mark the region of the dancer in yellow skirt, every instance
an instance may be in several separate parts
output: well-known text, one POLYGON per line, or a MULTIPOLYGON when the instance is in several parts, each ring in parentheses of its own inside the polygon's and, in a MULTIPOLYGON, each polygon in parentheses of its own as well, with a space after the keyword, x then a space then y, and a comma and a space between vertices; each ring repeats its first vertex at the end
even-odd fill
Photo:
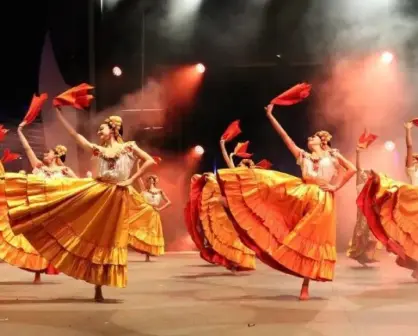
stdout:
POLYGON ((310 279, 320 281, 329 281, 333 280, 336 257, 336 238, 334 193, 346 184, 355 175, 356 167, 336 150, 330 148, 331 135, 325 131, 318 132, 308 139, 308 146, 312 153, 306 152, 296 145, 272 114, 273 106, 269 105, 266 109, 268 118, 291 152, 295 157, 302 170, 302 179, 283 173, 269 170, 237 168, 218 170, 219 183, 227 202, 227 207, 242 241, 256 253, 258 258, 273 268, 295 276, 304 278, 300 295, 301 301, 309 298, 308 288, 310 279))
MULTIPOLYGON (((8 221, 0 221, 0 258, 11 265, 19 267, 28 271, 35 272, 34 283, 41 283, 41 273, 45 273, 50 275, 59 273, 47 260, 40 255, 22 235, 15 235, 9 225, 8 221)), ((50 179, 59 179, 65 177, 76 177, 73 171, 68 167, 64 165, 67 149, 63 146, 59 145, 54 148, 47 151, 44 155, 42 161, 37 158, 29 143, 23 133, 23 127, 26 126, 26 122, 22 122, 19 126, 17 132, 20 140, 28 158, 33 170, 33 174, 41 178, 50 179)))
POLYGON ((133 188, 131 184, 143 174, 145 170, 155 163, 152 157, 142 150, 133 142, 123 142, 122 137, 123 132, 122 119, 116 116, 107 118, 97 131, 102 145, 93 144, 76 132, 64 117, 58 107, 57 116, 65 128, 81 147, 99 157, 98 179, 63 178, 59 179, 45 179, 37 176, 8 173, 3 174, 1 184, 5 201, 0 209, 7 212, 2 221, 8 220, 15 234, 23 234, 34 248, 46 259, 62 272, 70 276, 96 285, 95 301, 103 301, 101 285, 125 287, 127 282, 127 258, 129 223, 129 209, 133 188), (144 162, 141 167, 135 174, 131 175, 131 170, 138 158, 144 162))
MULTIPOLYGON (((138 252, 146 255, 145 262, 150 262, 150 256, 160 256, 164 254, 164 249, 165 245, 161 217, 160 212, 170 206, 171 202, 162 189, 156 188, 159 180, 156 175, 151 175, 147 177, 145 185, 141 177, 139 180, 140 194, 136 194, 135 198, 139 198, 139 205, 138 212, 134 214, 130 218, 134 224, 130 225, 129 242, 129 246, 138 252), (150 206, 144 207, 144 200, 150 206)), ((134 212, 135 205, 132 206, 131 211, 134 212)), ((138 163, 138 169, 140 169, 140 163, 138 163)))
MULTIPOLYGON (((355 260, 362 265, 365 266, 370 263, 374 263, 379 261, 378 259, 381 245, 372 234, 367 224, 367 221, 361 210, 357 208, 357 217, 352 238, 350 242, 347 254, 348 257, 355 260)), ((356 176, 356 184, 357 194, 360 193, 371 174, 370 170, 363 170, 360 163, 360 153, 363 149, 357 146, 356 155, 356 167, 357 171, 356 176)))
POLYGON ((412 277, 418 280, 418 164, 418 155, 413 153, 411 130, 413 126, 412 122, 405 123, 407 152, 406 161, 406 170, 409 180, 409 184, 393 180, 383 174, 378 174, 372 171, 372 175, 368 180, 365 185, 357 200, 357 204, 365 216, 368 224, 375 237, 386 247, 388 251, 397 255, 396 263, 400 266, 412 270, 412 277))

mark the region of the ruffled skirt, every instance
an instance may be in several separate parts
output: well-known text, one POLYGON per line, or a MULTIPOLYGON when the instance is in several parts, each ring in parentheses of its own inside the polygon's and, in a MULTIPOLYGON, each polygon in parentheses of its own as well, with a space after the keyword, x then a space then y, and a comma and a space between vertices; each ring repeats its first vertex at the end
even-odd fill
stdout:
POLYGON ((212 249, 217 257, 211 259, 215 263, 227 267, 228 269, 243 270, 251 270, 255 269, 255 253, 244 245, 240 240, 238 235, 221 202, 220 203, 221 194, 219 186, 215 177, 213 174, 205 174, 204 176, 196 175, 192 178, 191 187, 190 199, 192 204, 196 206, 196 212, 198 212, 198 227, 200 227, 207 246, 212 249))
MULTIPOLYGON (((15 235, 23 235, 40 255, 62 272, 72 277, 97 285, 106 285, 118 287, 125 287, 127 282, 127 254, 129 235, 129 202, 132 197, 133 187, 125 188, 91 179, 83 179, 65 178, 54 180, 46 180, 33 175, 26 175, 11 173, 3 173, 1 183, 4 197, 6 201, 2 207, 2 214, 6 211, 8 215, 1 218, 0 226, 10 225, 15 235)), ((130 221, 133 226, 135 221, 130 221)))
POLYGON ((382 174, 374 174, 366 183, 362 191, 357 199, 357 204, 363 213, 371 230, 377 239, 391 252, 395 253, 399 257, 397 263, 401 266, 411 269, 416 269, 418 266, 418 187, 393 180, 382 174))
POLYGON ((257 257, 265 263, 276 269, 292 275, 320 281, 332 281, 336 259, 336 248, 335 203, 333 194, 322 190, 317 185, 304 183, 301 179, 284 173, 259 169, 235 168, 218 170, 218 178, 219 184, 228 204, 228 212, 243 243, 256 252, 257 257))
POLYGON ((155 256, 160 256, 164 254, 165 245, 162 224, 160 213, 145 201, 143 195, 134 190, 133 190, 131 199, 129 197, 129 213, 128 217, 129 231, 129 246, 133 249, 138 252, 155 256))

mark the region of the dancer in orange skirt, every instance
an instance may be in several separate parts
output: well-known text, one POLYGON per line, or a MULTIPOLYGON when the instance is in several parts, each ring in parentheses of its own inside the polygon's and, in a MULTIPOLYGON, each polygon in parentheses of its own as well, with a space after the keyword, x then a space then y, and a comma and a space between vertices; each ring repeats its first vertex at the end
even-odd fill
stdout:
POLYGON ((4 214, 1 222, 8 221, 16 235, 23 234, 33 247, 47 260, 62 272, 70 276, 96 285, 95 290, 95 301, 103 302, 102 285, 125 287, 127 282, 127 258, 129 226, 129 207, 133 190, 132 183, 144 173, 155 162, 152 157, 142 150, 133 142, 124 142, 122 138, 123 132, 122 118, 115 116, 109 117, 99 126, 98 135, 102 145, 93 144, 75 131, 62 114, 61 109, 57 108, 57 116, 64 127, 82 148, 89 151, 99 159, 98 177, 94 179, 82 178, 71 178, 47 179, 32 175, 25 175, 10 173, 2 173, 1 184, 5 201, 0 207, 4 214), (143 162, 140 170, 131 175, 132 168, 138 158, 143 162))
POLYGON ((318 132, 308 139, 308 146, 311 153, 306 152, 296 145, 272 114, 273 104, 266 108, 268 118, 291 152, 295 157, 302 170, 302 179, 280 172, 261 169, 249 169, 239 168, 218 170, 218 179, 223 194, 226 198, 228 210, 242 241, 257 254, 258 258, 273 268, 295 276, 304 278, 300 295, 301 301, 309 298, 308 288, 310 280, 329 281, 333 280, 336 257, 336 238, 334 193, 346 184, 355 175, 356 167, 336 150, 330 148, 331 135, 325 131, 318 132), (338 169, 341 165, 345 170, 338 169))
MULTIPOLYGON (((367 221, 361 210, 357 208, 357 217, 353 235, 348 248, 347 255, 350 258, 355 260, 362 265, 365 266, 370 263, 378 262, 378 255, 380 251, 380 245, 371 232, 367 224, 367 221)), ((360 153, 363 149, 357 146, 356 155, 356 167, 357 171, 356 176, 356 184, 357 194, 359 194, 363 188, 367 180, 371 175, 370 170, 363 170, 360 163, 360 153)))
POLYGON ((368 225, 375 236, 389 251, 397 255, 396 263, 400 266, 412 270, 412 277, 418 280, 418 227, 417 223, 418 217, 418 155, 413 153, 411 130, 413 126, 412 122, 405 123, 407 152, 406 161, 406 170, 410 184, 405 183, 393 180, 384 175, 373 172, 357 199, 357 203, 367 220, 368 225))
MULTIPOLYGON (((34 283, 41 283, 41 272, 50 275, 55 275, 60 273, 41 256, 22 235, 15 236, 7 221, 0 221, 0 258, 11 265, 16 266, 28 271, 35 272, 34 283)), ((20 140, 33 169, 33 174, 41 178, 50 179, 59 179, 65 177, 76 177, 73 171, 68 167, 64 165, 67 149, 63 146, 59 145, 54 148, 47 151, 44 155, 42 161, 38 159, 23 133, 23 127, 27 125, 25 121, 19 125, 17 132, 20 140)))
POLYGON ((136 215, 134 214, 132 218, 138 218, 135 222, 137 226, 130 225, 130 239, 129 246, 138 252, 146 255, 145 262, 150 262, 150 256, 160 256, 164 254, 164 249, 165 245, 161 217, 160 212, 170 206, 171 202, 162 189, 157 188, 159 178, 155 175, 149 175, 146 180, 146 184, 144 184, 143 180, 139 179, 140 190, 141 190, 140 194, 135 193, 136 197, 134 198, 140 198, 138 211, 136 215), (143 206, 144 200, 150 206, 146 207, 143 206))

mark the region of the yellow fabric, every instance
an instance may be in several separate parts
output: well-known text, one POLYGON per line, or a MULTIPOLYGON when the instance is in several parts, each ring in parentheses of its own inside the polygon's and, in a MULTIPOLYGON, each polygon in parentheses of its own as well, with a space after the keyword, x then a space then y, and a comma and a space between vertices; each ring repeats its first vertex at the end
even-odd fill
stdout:
POLYGON ((199 215, 206 238, 213 249, 222 256, 239 266, 248 269, 255 269, 255 253, 251 250, 243 245, 232 223, 219 200, 221 196, 221 191, 214 175, 206 175, 206 183, 202 190, 201 201, 201 205, 199 215))
MULTIPOLYGON (((133 189, 119 187, 113 184, 107 184, 91 179, 77 179, 65 178, 53 180, 47 180, 31 175, 25 176, 20 174, 6 173, 0 183, 4 185, 10 224, 16 235, 23 234, 37 251, 54 266, 62 272, 72 277, 98 285, 106 285, 118 287, 125 287, 127 282, 127 263, 128 233, 129 229, 127 205, 133 189)), ((2 217, 1 226, 7 221, 7 217, 2 217)))
POLYGON ((335 200, 332 193, 325 192, 316 185, 306 184, 300 179, 284 173, 273 171, 257 169, 237 168, 218 170, 219 177, 223 184, 223 189, 227 199, 229 208, 236 222, 256 244, 261 249, 279 264, 295 275, 321 281, 328 281, 333 279, 336 256, 335 200))
POLYGON ((131 189, 132 195, 129 199, 128 206, 128 218, 127 222, 129 226, 129 246, 138 252, 158 256, 163 255, 165 245, 162 225, 160 213, 145 201, 144 196, 133 189, 131 189))
POLYGON ((418 186, 414 186, 400 182, 395 181, 382 174, 379 174, 380 180, 379 188, 376 197, 377 202, 381 204, 378 210, 380 218, 381 224, 388 237, 391 238, 402 246, 406 255, 412 259, 418 262, 418 186))

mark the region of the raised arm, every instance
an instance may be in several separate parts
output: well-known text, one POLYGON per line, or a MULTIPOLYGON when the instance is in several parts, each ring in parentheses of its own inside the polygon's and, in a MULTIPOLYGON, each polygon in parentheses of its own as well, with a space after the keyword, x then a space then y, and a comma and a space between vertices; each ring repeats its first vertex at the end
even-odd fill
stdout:
POLYGON ((301 150, 294 142, 280 124, 275 118, 272 113, 273 109, 273 105, 271 104, 265 108, 266 110, 267 117, 270 121, 273 127, 280 136, 285 143, 288 148, 296 159, 299 159, 301 151, 301 150))
POLYGON ((413 166, 413 154, 412 139, 411 130, 413 126, 412 122, 408 122, 404 124, 405 128, 406 136, 406 147, 407 151, 406 158, 406 168, 409 168, 413 166))
POLYGON ((68 121, 64 117, 60 108, 56 108, 56 112, 57 116, 58 119, 71 136, 74 138, 78 145, 79 145, 84 149, 90 151, 93 149, 93 144, 88 141, 85 137, 78 133, 76 131, 68 121))
POLYGON ((34 169, 43 163, 37 158, 37 157, 23 133, 23 128, 26 124, 26 122, 22 122, 18 127, 17 132, 18 136, 27 156, 32 167, 34 169))
POLYGON ((338 162, 344 169, 344 171, 342 177, 335 187, 335 191, 340 189, 356 174, 357 170, 355 165, 341 154, 338 152, 336 152, 335 157, 337 158, 338 162))
POLYGON ((235 166, 233 160, 233 152, 229 157, 227 151, 226 152, 225 142, 224 140, 220 140, 220 144, 222 155, 229 169, 230 168, 235 168, 235 166))
POLYGON ((167 196, 164 192, 164 191, 161 190, 161 194, 163 201, 164 199, 165 204, 162 206, 156 209, 159 211, 161 211, 165 209, 171 205, 171 202, 167 196))

